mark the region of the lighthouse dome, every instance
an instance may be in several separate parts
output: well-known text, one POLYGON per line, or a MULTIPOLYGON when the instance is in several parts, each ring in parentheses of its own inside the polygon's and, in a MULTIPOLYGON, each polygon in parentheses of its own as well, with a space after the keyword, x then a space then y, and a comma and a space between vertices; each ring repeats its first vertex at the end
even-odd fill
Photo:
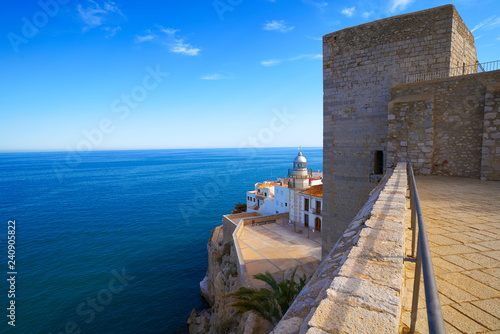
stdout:
POLYGON ((303 156, 302 152, 299 152, 297 156, 297 158, 296 156, 293 162, 296 163, 307 163, 307 159, 303 156))

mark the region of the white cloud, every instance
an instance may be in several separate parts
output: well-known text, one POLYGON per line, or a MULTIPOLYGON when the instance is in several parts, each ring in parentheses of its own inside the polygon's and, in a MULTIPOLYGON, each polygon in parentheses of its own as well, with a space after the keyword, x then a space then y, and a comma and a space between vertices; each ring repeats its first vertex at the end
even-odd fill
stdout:
POLYGON ((271 60, 261 61, 261 65, 266 66, 274 66, 279 64, 283 61, 282 60, 278 60, 275 59, 271 60))
POLYGON ((356 9, 354 8, 356 7, 351 7, 349 8, 344 8, 341 12, 342 14, 348 16, 346 17, 351 17, 353 16, 356 9))
POLYGON ((139 44, 145 42, 152 42, 160 44, 165 46, 173 53, 186 55, 190 56, 194 56, 198 55, 201 50, 200 48, 194 47, 189 43, 185 42, 185 37, 180 37, 177 33, 181 30, 158 26, 158 30, 154 32, 148 29, 145 34, 141 35, 137 34, 135 37, 135 43, 139 44))
POLYGON ((179 39, 174 42, 174 44, 170 46, 170 51, 174 53, 182 54, 190 56, 196 56, 201 50, 198 48, 193 47, 188 43, 184 43, 183 39, 179 39))
POLYGON ((284 59, 273 59, 269 60, 261 61, 261 65, 268 67, 273 66, 279 65, 281 63, 287 61, 294 61, 302 59, 321 59, 324 57, 320 54, 303 54, 305 55, 300 55, 295 57, 284 59))
POLYGON ((320 2, 312 0, 303 0, 303 3, 310 5, 317 8, 319 10, 323 13, 324 13, 328 4, 327 2, 320 2))
POLYGON ((83 4, 79 3, 76 7, 79 17, 84 24, 83 31, 85 32, 98 27, 106 33, 105 38, 110 38, 116 35, 122 28, 116 23, 126 17, 118 7, 114 1, 105 1, 100 3, 96 0, 88 0, 83 4))
POLYGON ((152 31, 150 30, 148 30, 148 33, 144 35, 136 35, 135 38, 135 43, 142 43, 147 41, 151 41, 155 39, 156 36, 150 32, 152 31))
POLYGON ((276 21, 278 20, 271 20, 273 21, 269 21, 264 25, 263 29, 265 30, 272 31, 278 31, 284 33, 288 32, 294 29, 296 27, 292 26, 288 26, 284 20, 276 21))
POLYGON ((496 15, 493 15, 482 21, 474 27, 471 31, 472 32, 476 31, 474 30, 483 29, 490 30, 498 27, 499 25, 500 27, 500 18, 496 18, 496 15))
POLYGON ((374 11, 369 11, 371 12, 363 12, 362 15, 364 18, 368 18, 374 14, 374 11))
POLYGON ((101 6, 98 2, 91 0, 87 0, 87 6, 85 7, 81 4, 77 4, 77 10, 81 19, 85 23, 86 27, 83 30, 87 30, 103 25, 106 20, 110 14, 114 13, 119 15, 124 17, 124 15, 115 3, 111 1, 105 1, 101 6))
POLYGON ((306 38, 317 41, 321 41, 323 40, 322 37, 306 36, 306 38))
POLYGON ((223 78, 221 74, 217 73, 215 73, 213 74, 204 76, 200 79, 205 80, 219 80, 223 78))
POLYGON ((159 26, 160 31, 161 31, 168 35, 173 36, 178 32, 181 30, 169 28, 165 28, 161 26, 159 26))
POLYGON ((103 31, 104 29, 107 33, 107 36, 106 34, 105 38, 109 38, 115 36, 117 32, 121 30, 121 27, 113 27, 105 26, 107 27, 103 27, 103 31))
POLYGON ((414 2, 414 0, 392 0, 392 4, 390 8, 390 12, 392 13, 397 11, 401 11, 405 10, 407 6, 414 2))

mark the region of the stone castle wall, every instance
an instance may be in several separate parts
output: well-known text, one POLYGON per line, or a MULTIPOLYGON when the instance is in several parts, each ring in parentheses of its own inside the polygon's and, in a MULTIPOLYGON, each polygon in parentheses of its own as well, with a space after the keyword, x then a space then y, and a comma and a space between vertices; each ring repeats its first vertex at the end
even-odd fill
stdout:
POLYGON ((481 179, 486 180, 500 180, 500 85, 488 87, 485 97, 484 120, 483 127, 482 157, 481 162, 481 179))
POLYGON ((391 94, 393 99, 389 105, 388 128, 387 165, 390 166, 399 161, 403 161, 409 157, 417 174, 448 175, 495 180, 500 180, 499 152, 497 149, 499 144, 500 124, 499 109, 500 71, 488 72, 415 83, 394 85, 391 94))
POLYGON ((456 67, 460 67, 464 65, 470 65, 475 64, 477 60, 477 56, 475 46, 474 37, 464 23, 457 11, 454 11, 453 16, 452 34, 451 47, 450 65, 452 68, 456 67))
POLYGON ((473 38, 453 6, 447 5, 424 11, 392 17, 331 33, 323 37, 324 98, 324 166, 324 201, 323 256, 325 256, 345 230, 348 224, 366 200, 370 191, 375 187, 380 177, 374 174, 375 157, 381 150, 385 161, 388 129, 387 119, 392 85, 405 82, 407 75, 436 70, 445 70, 456 66, 457 62, 476 63, 473 38))

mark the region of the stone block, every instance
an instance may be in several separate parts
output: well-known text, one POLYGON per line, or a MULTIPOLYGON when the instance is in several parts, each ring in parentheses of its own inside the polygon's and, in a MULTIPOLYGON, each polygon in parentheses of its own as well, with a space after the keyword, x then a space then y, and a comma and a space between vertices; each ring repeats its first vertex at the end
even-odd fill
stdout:
POLYGON ((312 328, 309 329, 306 334, 329 334, 329 333, 322 330, 321 329, 312 327, 312 328))
POLYGON ((293 334, 298 332, 303 321, 303 319, 298 317, 294 317, 289 319, 278 322, 280 323, 273 329, 273 334, 293 334))
POLYGON ((483 142, 483 146, 493 146, 495 145, 495 141, 493 140, 486 140, 484 141, 483 142))
POLYGON ((402 264, 391 263, 372 261, 359 258, 351 257, 343 264, 338 274, 339 276, 363 279, 367 279, 379 285, 388 287, 400 293, 403 280, 402 270, 403 268, 402 264))
MULTIPOLYGON (((330 333, 365 333, 369 334, 376 333, 397 333, 399 324, 399 319, 388 313, 383 313, 366 309, 361 307, 355 307, 326 299, 321 302, 321 303, 309 323, 309 325, 330 333)), ((312 332, 311 329, 307 332, 313 334, 322 332, 312 332)))
POLYGON ((360 258, 371 261, 384 262, 393 263, 394 265, 398 265, 403 263, 403 253, 392 250, 391 251, 391 247, 396 247, 395 243, 390 243, 393 245, 388 245, 368 248, 366 244, 362 243, 360 248, 360 244, 358 240, 358 246, 352 248, 350 254, 349 252, 349 257, 354 258, 360 258), (387 253, 388 250, 391 253, 387 253))
POLYGON ((400 231, 375 229, 367 227, 362 230, 360 234, 360 240, 365 238, 373 240, 375 242, 379 243, 383 241, 395 242, 399 248, 404 246, 404 233, 400 233, 400 231))
MULTIPOLYGON (((378 261, 384 261, 383 258, 403 258, 403 249, 404 245, 399 242, 388 241, 384 240, 378 240, 373 238, 367 237, 360 237, 357 244, 357 247, 353 248, 362 248, 366 252, 373 256, 377 256, 381 259, 378 261)), ((399 231, 392 231, 398 234, 403 234, 399 231)))

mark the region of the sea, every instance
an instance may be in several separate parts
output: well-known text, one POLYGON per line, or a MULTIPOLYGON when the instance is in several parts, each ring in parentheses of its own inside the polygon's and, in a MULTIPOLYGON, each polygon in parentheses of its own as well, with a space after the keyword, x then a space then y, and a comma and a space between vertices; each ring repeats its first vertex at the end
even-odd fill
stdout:
MULTIPOLYGON (((221 224, 222 215, 230 213, 236 203, 245 203, 246 191, 254 189, 254 183, 286 176, 297 153, 297 148, 246 148, 242 149, 196 149, 72 152, 0 153, 0 251, 3 255, 0 289, 0 333, 45 334, 76 333, 110 334, 165 333, 187 333, 186 321, 193 309, 201 310, 207 306, 200 295, 199 284, 207 271, 207 242, 213 228, 221 224)), ((302 148, 312 170, 322 170, 322 148, 302 148)))

